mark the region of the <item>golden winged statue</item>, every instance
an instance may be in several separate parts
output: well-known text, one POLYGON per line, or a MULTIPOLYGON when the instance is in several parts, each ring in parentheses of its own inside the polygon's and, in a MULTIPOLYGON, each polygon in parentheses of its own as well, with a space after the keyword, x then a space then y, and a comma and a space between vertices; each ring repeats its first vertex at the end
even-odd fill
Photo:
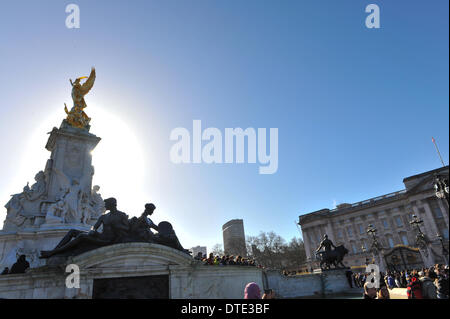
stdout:
POLYGON ((70 78, 70 82, 72 86, 72 91, 73 107, 69 112, 66 103, 64 109, 67 115, 66 121, 72 126, 79 128, 86 128, 91 120, 84 111, 87 106, 85 101, 84 96, 90 91, 94 84, 96 76, 95 68, 93 67, 89 76, 89 77, 84 76, 77 78, 73 83, 70 78), (87 78, 87 80, 81 85, 80 81, 87 78))

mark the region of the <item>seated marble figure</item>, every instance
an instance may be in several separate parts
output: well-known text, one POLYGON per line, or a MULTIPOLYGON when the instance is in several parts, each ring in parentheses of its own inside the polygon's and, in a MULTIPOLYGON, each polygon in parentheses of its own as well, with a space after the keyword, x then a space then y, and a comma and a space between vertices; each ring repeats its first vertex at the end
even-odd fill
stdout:
POLYGON ((109 212, 99 217, 97 223, 93 226, 93 230, 86 232, 73 229, 69 231, 55 248, 50 251, 41 251, 41 258, 48 258, 55 255, 76 255, 89 250, 108 245, 120 243, 133 242, 144 242, 155 243, 168 246, 186 253, 190 255, 190 252, 182 247, 170 223, 165 221, 161 222, 157 227, 148 216, 151 216, 156 208, 154 204, 146 204, 145 209, 140 217, 134 217, 129 220, 126 214, 117 210, 117 201, 113 198, 104 199, 105 209, 109 212), (103 226, 103 232, 98 232, 100 226, 103 226), (150 229, 154 229, 158 233, 153 233, 150 229))

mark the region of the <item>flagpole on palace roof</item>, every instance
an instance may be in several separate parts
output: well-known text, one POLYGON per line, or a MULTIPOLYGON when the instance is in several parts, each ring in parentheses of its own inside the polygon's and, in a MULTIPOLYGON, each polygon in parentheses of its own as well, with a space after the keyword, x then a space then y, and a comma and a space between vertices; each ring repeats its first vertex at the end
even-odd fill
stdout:
POLYGON ((437 145, 435 140, 433 136, 432 139, 432 141, 435 146, 436 149, 440 159, 443 166, 444 168, 445 166, 445 164, 443 160, 437 145))

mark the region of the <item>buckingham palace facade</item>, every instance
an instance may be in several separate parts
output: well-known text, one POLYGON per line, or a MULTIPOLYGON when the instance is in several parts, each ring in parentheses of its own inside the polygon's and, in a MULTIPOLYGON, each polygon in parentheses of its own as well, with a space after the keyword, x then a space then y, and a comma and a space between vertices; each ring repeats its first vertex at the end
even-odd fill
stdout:
POLYGON ((406 189, 351 204, 340 204, 334 209, 325 209, 302 215, 299 219, 306 251, 308 268, 317 268, 318 263, 315 257, 315 251, 325 233, 336 246, 343 244, 350 252, 344 259, 344 264, 349 267, 363 267, 372 257, 370 250, 372 243, 372 238, 367 232, 368 225, 373 225, 377 230, 378 241, 384 249, 387 255, 400 246, 412 252, 406 257, 414 259, 414 251, 417 250, 416 243, 416 231, 410 224, 414 214, 423 221, 421 229, 432 242, 432 249, 436 262, 444 263, 442 242, 448 252, 449 226, 449 207, 446 199, 440 199, 436 197, 434 185, 436 175, 448 178, 449 172, 449 165, 441 168, 405 178, 403 182, 406 189), (438 235, 442 237, 442 241, 438 239, 438 235))

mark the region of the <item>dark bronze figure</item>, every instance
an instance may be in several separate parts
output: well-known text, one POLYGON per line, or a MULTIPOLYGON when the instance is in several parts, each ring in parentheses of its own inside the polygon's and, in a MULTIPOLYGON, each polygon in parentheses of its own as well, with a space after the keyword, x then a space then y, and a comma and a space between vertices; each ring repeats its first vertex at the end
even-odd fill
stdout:
POLYGON ((154 204, 150 203, 145 205, 145 210, 139 218, 135 217, 131 218, 130 223, 130 234, 135 241, 155 242, 155 236, 151 229, 158 231, 158 226, 154 224, 152 220, 147 216, 151 216, 156 208, 154 204))
POLYGON ((85 232, 73 229, 69 231, 56 247, 50 251, 41 251, 41 258, 48 258, 55 255, 64 256, 75 255, 104 246, 120 243, 135 242, 144 242, 155 243, 168 246, 186 253, 190 254, 190 252, 182 247, 174 231, 172 225, 168 222, 164 221, 157 225, 149 218, 153 213, 156 208, 155 205, 150 203, 145 205, 145 209, 141 216, 129 219, 125 213, 118 211, 116 207, 117 203, 114 198, 109 198, 104 200, 106 210, 110 211, 106 214, 101 216, 90 232, 85 232), (103 224, 103 231, 98 233, 97 229, 103 224), (151 229, 158 231, 154 234, 151 229))
POLYGON ((320 261, 320 269, 325 270, 331 269, 332 264, 336 269, 341 268, 346 268, 342 261, 344 257, 349 251, 342 245, 336 247, 325 233, 324 237, 316 251, 316 255, 320 261), (324 251, 320 250, 324 247, 324 251), (331 248, 334 247, 334 249, 331 248))
POLYGON ((29 262, 26 260, 26 256, 24 255, 20 255, 16 262, 17 263, 14 263, 9 272, 9 274, 16 274, 25 273, 25 272, 30 266, 29 262))
POLYGON ((50 251, 41 251, 41 258, 47 258, 57 254, 61 255, 65 255, 65 251, 70 255, 83 252, 95 248, 124 241, 129 230, 128 217, 125 213, 117 210, 117 203, 115 198, 109 198, 104 200, 105 204, 105 209, 110 211, 109 212, 99 217, 91 232, 85 232, 73 229, 69 231, 56 247, 50 251), (104 225, 101 233, 97 231, 100 226, 104 225))

